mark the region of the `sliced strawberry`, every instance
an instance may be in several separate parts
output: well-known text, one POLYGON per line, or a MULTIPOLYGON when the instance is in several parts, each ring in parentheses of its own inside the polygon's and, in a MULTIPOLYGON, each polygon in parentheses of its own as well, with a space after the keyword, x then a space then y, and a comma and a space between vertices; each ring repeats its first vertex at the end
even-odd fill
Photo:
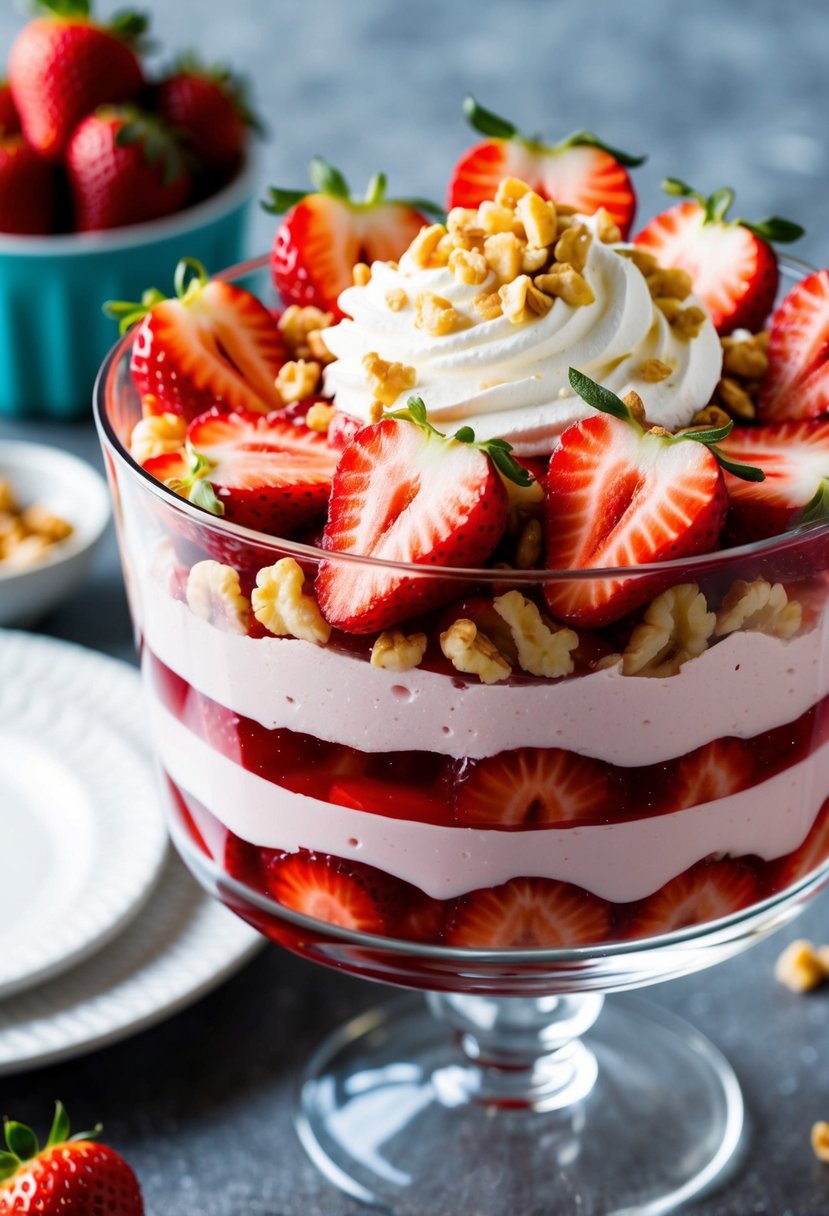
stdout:
POLYGON ((226 871, 230 876, 247 886, 258 890, 262 883, 262 873, 260 851, 257 847, 228 831, 224 849, 223 864, 226 871))
POLYGON ((670 881, 640 904, 627 926, 627 936, 636 938, 655 936, 720 919, 738 912, 759 900, 762 894, 758 878, 754 871, 742 862, 730 860, 716 860, 699 863, 670 881))
MULTIPOLYGON (((551 569, 565 571, 637 566, 714 550, 726 515, 727 499, 723 476, 713 445, 727 434, 731 427, 674 436, 658 428, 646 430, 619 398, 571 368, 570 383, 586 402, 601 412, 567 428, 551 458, 547 477, 546 524, 547 565, 551 569)), ((565 621, 589 625, 611 624, 655 595, 653 580, 629 577, 548 581, 544 588, 550 611, 565 621)), ((743 471, 743 475, 762 476, 756 469, 743 471)))
POLYGON ((692 807, 728 796, 750 786, 755 776, 755 764, 747 744, 735 737, 713 741, 680 759, 673 770, 670 797, 671 809, 676 810, 692 807))
POLYGON ((414 891, 407 901, 405 910, 394 926, 394 935, 403 939, 423 942, 438 943, 442 937, 446 906, 443 901, 434 899, 419 891, 414 891))
POLYGON ((829 411, 829 270, 823 269, 813 273, 794 286, 782 302, 772 317, 768 349, 769 365, 761 385, 757 411, 764 422, 813 418, 829 411))
POLYGON ((140 304, 112 301, 105 306, 109 315, 119 319, 122 333, 139 322, 132 347, 130 369, 139 395, 159 399, 161 411, 179 414, 191 420, 217 404, 226 410, 246 410, 263 413, 280 408, 283 404, 275 385, 276 375, 288 356, 273 314, 253 295, 241 287, 219 280, 209 280, 203 265, 188 257, 179 262, 175 274, 175 298, 166 299, 156 288, 146 292, 140 304))
POLYGON ((327 801, 357 810, 390 818, 436 824, 447 824, 451 821, 445 803, 438 797, 424 790, 370 776, 341 777, 331 784, 327 801))
POLYGON ((773 865, 772 887, 776 890, 783 890, 811 874, 826 863, 829 858, 829 798, 823 804, 812 827, 803 842, 798 848, 773 865))
POLYGON ((341 411, 336 411, 331 419, 327 433, 328 442, 330 446, 342 451, 365 425, 364 421, 341 411))
POLYGON ((606 769, 597 761, 561 749, 525 747, 464 764, 464 771, 456 786, 455 816, 458 822, 470 827, 511 826, 534 826, 605 820, 614 805, 611 784, 606 769))
POLYGON ((353 200, 343 175, 320 158, 311 161, 310 174, 316 192, 309 193, 271 188, 268 201, 263 206, 269 213, 285 214, 275 235, 271 252, 271 272, 278 291, 286 302, 317 306, 342 318, 337 302, 340 293, 352 284, 352 272, 355 264, 395 260, 403 254, 427 220, 422 210, 436 210, 432 204, 385 199, 386 179, 381 173, 372 179, 364 200, 353 200))
POLYGON ((579 131, 552 146, 524 137, 512 123, 486 110, 469 96, 464 103, 465 114, 472 127, 489 137, 463 154, 454 168, 449 187, 448 207, 476 208, 483 201, 493 199, 499 184, 505 177, 515 177, 525 182, 539 194, 588 216, 604 207, 619 227, 623 238, 627 236, 635 215, 636 197, 626 168, 641 165, 645 158, 630 156, 606 145, 590 132, 579 131))
POLYGON ((611 907, 603 900, 567 883, 540 878, 517 878, 497 887, 474 891, 456 901, 447 921, 445 936, 446 944, 474 949, 569 948, 602 941, 608 936, 611 920, 611 907))
POLYGON ((316 593, 321 610, 330 624, 351 633, 375 632, 450 599, 457 591, 457 583, 433 576, 433 567, 473 567, 491 555, 506 527, 507 495, 495 461, 517 481, 528 480, 528 475, 511 461, 508 445, 496 440, 477 446, 470 428, 462 428, 457 437, 447 438, 430 426, 423 401, 412 396, 407 407, 360 431, 342 454, 334 476, 323 547, 335 553, 367 556, 425 567, 424 576, 401 573, 391 568, 333 561, 322 562, 316 581, 316 593))
POLYGON ((728 526, 730 537, 736 544, 780 534, 804 521, 829 516, 829 420, 783 422, 774 425, 736 429, 720 443, 720 449, 730 460, 755 465, 763 469, 766 478, 761 482, 747 482, 725 473, 730 502, 728 526))
POLYGON ((270 896, 285 906, 306 916, 355 931, 374 934, 385 934, 392 918, 395 887, 393 880, 370 867, 348 862, 328 855, 302 851, 292 854, 269 853, 263 850, 267 891, 270 896))
POLYGON ((804 234, 801 227, 775 216, 752 224, 743 219, 727 220, 726 216, 734 198, 734 192, 725 187, 706 198, 681 181, 671 178, 662 183, 668 194, 683 196, 687 200, 654 217, 635 238, 635 244, 651 253, 663 267, 685 270, 691 277, 694 292, 707 309, 718 332, 723 336, 742 326, 755 332, 763 326, 773 306, 779 280, 777 258, 770 242, 791 242, 804 234))

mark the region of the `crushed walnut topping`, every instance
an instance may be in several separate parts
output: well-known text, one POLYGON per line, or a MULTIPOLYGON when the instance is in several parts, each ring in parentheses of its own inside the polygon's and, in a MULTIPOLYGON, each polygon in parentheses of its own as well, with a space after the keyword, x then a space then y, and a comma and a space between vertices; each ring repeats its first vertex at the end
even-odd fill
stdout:
POLYGON ((305 417, 305 425, 311 430, 322 433, 327 433, 336 408, 321 401, 311 404, 305 417))
POLYGON ((385 301, 388 308, 392 311, 397 312, 402 310, 408 305, 409 301, 407 294, 402 288, 394 288, 385 293, 385 301))
POLYGON ((448 257, 437 251, 443 237, 447 235, 447 230, 444 225, 436 223, 423 228, 414 239, 408 250, 409 255, 415 266, 423 269, 447 265, 448 257))
POLYGON ((415 299, 415 308, 416 312, 415 327, 425 331, 435 337, 444 336, 465 328, 469 323, 466 317, 455 309, 451 302, 431 292, 420 292, 415 299))
POLYGON ((474 298, 472 302, 473 306, 478 314, 484 321, 493 320, 502 315, 502 302, 498 291, 481 293, 474 298))
POLYGON ((714 393, 714 401, 722 407, 731 418, 738 418, 745 421, 750 421, 756 417, 756 405, 754 399, 747 389, 737 380, 731 377, 724 376, 719 382, 714 393))
POLYGON ((352 268, 352 282, 354 286, 363 287, 367 286, 371 279, 371 268, 368 264, 361 262, 356 262, 352 268))
POLYGON ((318 330, 311 330, 308 335, 308 349, 312 359, 323 365, 333 362, 336 359, 327 346, 322 332, 318 330))
POLYGON ((192 612, 213 626, 225 632, 239 634, 247 634, 250 606, 248 601, 241 591, 239 573, 232 567, 210 559, 195 564, 189 572, 186 589, 186 600, 192 612))
POLYGON ((639 376, 647 383, 657 383, 665 380, 671 375, 673 370, 670 365, 657 358, 651 358, 643 362, 639 368, 639 376))
POLYGON ((665 317, 674 332, 678 337, 690 340, 697 337, 706 319, 706 314, 702 309, 696 306, 683 307, 682 301, 675 297, 656 298, 655 303, 665 317))
MULTIPOLYGON (((514 209, 519 200, 530 192, 530 187, 523 180, 513 177, 508 177, 501 180, 496 190, 495 201, 499 206, 509 209, 514 209)), ((472 212, 473 217, 476 212, 472 212)))
POLYGON ((440 644, 442 652, 457 670, 463 673, 478 675, 481 681, 487 684, 496 683, 509 677, 512 669, 508 661, 486 635, 479 630, 473 621, 462 618, 453 622, 448 629, 440 635, 440 644))
POLYGON ((158 456, 176 452, 183 448, 186 436, 187 426, 185 419, 180 415, 169 413, 147 415, 137 422, 132 432, 130 443, 130 453, 140 465, 147 460, 158 456))
POLYGON ((705 651, 716 624, 716 614, 709 612, 705 597, 696 584, 680 584, 658 595, 647 608, 642 622, 635 627, 623 655, 622 672, 629 676, 663 677, 676 674, 685 662, 705 651))
POLYGON ((823 1162, 829 1162, 829 1122, 823 1121, 817 1121, 812 1126, 810 1136, 811 1147, 817 1159, 823 1162))
POLYGON ((668 299, 675 299, 681 303, 691 294, 693 283, 690 275, 687 271, 677 268, 664 268, 657 265, 655 269, 648 271, 645 275, 646 282, 653 300, 668 299))
POLYGON ((517 650, 519 664, 523 670, 535 676, 555 679, 569 674, 575 669, 571 652, 577 648, 579 643, 578 635, 571 629, 552 627, 552 623, 545 619, 534 602, 526 598, 516 589, 494 598, 493 607, 508 626, 517 650))
POLYGON ((699 430, 705 430, 722 427, 730 422, 730 416, 718 406, 712 404, 702 408, 693 415, 689 426, 677 431, 677 435, 699 430))
POLYGON ((520 275, 511 282, 500 287, 498 293, 501 300, 503 314, 514 324, 519 324, 547 314, 553 305, 553 298, 538 289, 528 275, 520 275))
POLYGON ((484 242, 484 256, 489 266, 502 283, 508 283, 517 277, 521 269, 523 245, 514 232, 500 232, 495 234, 487 236, 484 242))
POLYGON ((370 661, 371 665, 396 672, 404 672, 419 666, 427 647, 428 641, 427 634, 419 633, 406 636, 399 628, 381 633, 372 646, 370 661))
POLYGON ((584 224, 579 224, 566 229, 555 244, 554 253, 555 259, 559 262, 571 264, 575 270, 582 272, 586 264, 592 239, 592 235, 584 224))
POLYGON ((618 244, 622 238, 621 230, 605 207, 600 207, 595 214, 594 220, 599 241, 605 244, 618 244))
POLYGON ((277 636, 287 636, 324 645, 330 638, 331 628, 323 617, 313 596, 304 593, 304 575, 300 566, 293 558, 283 558, 271 566, 258 570, 251 601, 255 617, 269 632, 277 636))
POLYGON ((780 582, 773 585, 761 578, 750 583, 743 580, 736 580, 724 598, 716 619, 716 631, 718 636, 725 636, 737 630, 757 631, 785 639, 792 637, 800 628, 802 621, 802 607, 798 600, 789 600, 785 587, 780 582))
POLYGON ((488 278, 489 269, 485 256, 476 250, 454 249, 449 256, 448 266, 454 277, 464 284, 473 285, 480 285, 488 278))
POLYGON ((416 387, 416 372, 414 368, 401 363, 382 359, 377 352, 369 352, 362 358, 362 366, 367 378, 375 400, 382 405, 391 406, 403 392, 416 387))
POLYGON ((322 368, 319 362, 300 359, 284 363, 277 374, 275 384, 284 404, 289 404, 300 400, 315 393, 319 386, 322 368))
POLYGON ((577 307, 591 304, 596 300, 593 291, 586 279, 570 263, 555 263, 548 272, 536 276, 534 282, 536 287, 543 292, 561 299, 567 304, 577 307))
POLYGON ((723 352, 723 371, 725 375, 733 377, 739 380, 758 381, 762 378, 768 367, 768 333, 766 331, 740 338, 734 335, 721 338, 721 344, 723 352))
POLYGON ((555 202, 542 198, 538 193, 530 190, 526 192, 516 201, 515 213, 523 227, 528 244, 536 247, 552 245, 556 241, 558 226, 555 202))
POLYGON ((71 523, 39 504, 33 504, 23 507, 19 504, 10 481, 0 477, 0 560, 8 569, 23 570, 37 564, 51 553, 55 545, 68 538, 74 531, 71 523))
POLYGON ((810 941, 799 939, 790 943, 783 951, 777 959, 774 970, 775 978, 792 992, 800 993, 812 990, 826 981, 827 972, 819 954, 810 941))
POLYGON ((515 564, 517 569, 531 569, 537 566, 541 558, 543 541, 543 532, 540 520, 535 517, 527 520, 520 534, 516 548, 515 564))
POLYGON ((302 307, 298 305, 291 305, 284 310, 279 320, 278 326, 293 357, 306 359, 316 357, 311 349, 309 338, 310 334, 328 328, 333 323, 333 313, 324 311, 313 305, 302 307))
POLYGON ((0 514, 10 514, 17 513, 19 509, 16 497, 11 483, 8 478, 0 477, 0 514))
POLYGON ((477 225, 486 236, 506 233, 514 233, 517 237, 521 230, 513 211, 490 200, 485 200, 479 205, 477 213, 477 225))

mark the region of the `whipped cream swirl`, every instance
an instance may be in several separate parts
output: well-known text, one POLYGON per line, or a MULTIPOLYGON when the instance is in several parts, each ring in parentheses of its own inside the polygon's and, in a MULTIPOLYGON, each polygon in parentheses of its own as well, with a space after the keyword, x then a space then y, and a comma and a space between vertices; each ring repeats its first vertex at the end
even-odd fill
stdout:
MULTIPOLYGON (((518 455, 549 454, 563 428, 593 412, 570 388, 567 369, 574 367, 621 395, 633 389, 642 397, 650 421, 672 430, 688 424, 694 413, 708 403, 721 374, 722 352, 717 334, 708 316, 695 338, 678 337, 652 299, 644 277, 629 257, 597 239, 593 220, 581 220, 594 234, 583 273, 596 298, 590 305, 572 306, 557 298, 547 315, 515 325, 505 316, 483 321, 473 305, 476 296, 497 290, 499 283, 493 272, 482 285, 463 284, 448 268, 419 268, 406 253, 397 267, 376 261, 367 286, 347 288, 338 301, 349 318, 325 331, 325 343, 336 359, 326 370, 326 388, 340 410, 368 422, 374 397, 361 360, 371 352, 416 369, 416 387, 401 394, 396 405, 402 406, 412 390, 423 397, 431 422, 447 433, 462 425, 472 425, 479 440, 499 436, 509 440, 518 455), (415 327, 415 297, 428 291, 449 301, 470 323, 464 328, 438 338, 415 327), (656 358, 671 368, 671 374, 655 384, 642 378, 642 364, 656 358), (388 304, 387 295, 403 290, 409 303, 395 312, 388 304)), ((701 307, 695 298, 689 296, 682 305, 701 307)))

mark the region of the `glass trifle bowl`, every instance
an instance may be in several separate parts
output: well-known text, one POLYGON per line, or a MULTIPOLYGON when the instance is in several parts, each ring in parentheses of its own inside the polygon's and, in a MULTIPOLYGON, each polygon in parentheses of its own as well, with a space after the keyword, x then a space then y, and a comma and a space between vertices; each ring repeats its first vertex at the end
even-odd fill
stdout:
MULTIPOLYGON (((398 567, 400 579, 441 580, 444 605, 411 623, 428 638, 423 660, 410 671, 371 662, 374 636, 276 637, 251 618, 211 609, 206 562, 234 568, 245 604, 263 571, 290 562, 300 595, 310 595, 320 568, 346 562, 359 579, 371 580, 381 563, 257 533, 205 513, 151 478, 129 455, 128 440, 142 409, 129 373, 130 336, 114 347, 97 380, 96 413, 116 507, 122 558, 145 680, 147 706, 173 839, 187 865, 208 890, 273 941, 326 966, 425 993, 360 1016, 325 1043, 307 1066, 297 1096, 297 1125, 302 1142, 323 1173, 351 1196, 394 1212, 651 1213, 669 1211, 716 1180, 739 1146, 743 1119, 739 1086, 726 1060, 690 1026, 630 998, 602 998, 721 962, 790 920, 826 878, 829 853, 829 524, 681 561, 604 572, 398 567), (491 683, 452 667, 438 641, 460 619, 496 620, 504 605, 552 601, 576 581, 646 583, 658 645, 631 626, 579 631, 560 675, 532 676, 519 668, 491 683)), ((224 276, 269 296, 265 258, 233 269, 224 276)))

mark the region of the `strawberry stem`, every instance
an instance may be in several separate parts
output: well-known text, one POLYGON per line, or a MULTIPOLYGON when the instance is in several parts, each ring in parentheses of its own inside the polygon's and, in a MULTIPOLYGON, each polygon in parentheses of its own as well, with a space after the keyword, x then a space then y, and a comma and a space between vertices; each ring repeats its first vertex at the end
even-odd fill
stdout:
POLYGON ((309 176, 317 192, 345 200, 350 202, 350 193, 348 184, 342 173, 320 156, 314 156, 311 161, 309 169, 309 176))
POLYGON ((816 493, 803 509, 798 522, 802 524, 825 522, 829 516, 829 479, 823 478, 816 493))
POLYGON ((576 131, 558 143, 550 146, 543 144, 539 138, 530 138, 522 134, 513 123, 480 105, 473 96, 467 95, 463 103, 463 111, 468 122, 477 131, 492 138, 507 140, 516 140, 534 149, 553 154, 564 151, 570 148, 583 146, 597 148, 609 154, 620 164, 626 167, 636 167, 642 164, 647 158, 626 153, 604 142, 592 132, 585 130, 576 131))
POLYGON ((454 435, 448 436, 433 426, 429 421, 426 406, 420 396, 410 396, 404 409, 393 411, 385 411, 382 418, 411 422, 429 434, 436 435, 447 443, 458 442, 478 449, 485 453, 502 476, 520 486, 529 487, 534 480, 528 471, 511 456, 512 447, 505 439, 497 438, 477 442, 473 429, 468 426, 461 427, 454 435))
POLYGON ((170 480, 166 483, 169 489, 198 507, 216 516, 223 516, 225 512, 224 506, 217 497, 212 484, 208 479, 208 474, 214 466, 206 457, 193 449, 187 444, 187 457, 190 465, 184 478, 170 480))
POLYGON ((47 1148, 64 1142, 69 1139, 70 1131, 70 1124, 67 1112, 62 1102, 58 1100, 55 1105, 55 1112, 52 1125, 47 1142, 47 1148))
POLYGON ((353 206, 369 208, 384 204, 407 206, 433 216, 442 222, 446 217, 446 213, 439 205, 424 199, 386 199, 387 179, 385 173, 377 173, 371 178, 364 198, 353 198, 344 175, 321 157, 313 157, 308 172, 315 190, 310 191, 268 187, 267 198, 260 203, 263 210, 270 214, 282 215, 313 193, 321 193, 348 203, 353 206))
MULTIPOLYGON (((105 315, 119 321, 119 331, 122 336, 135 324, 139 322, 158 304, 168 299, 158 288, 152 287, 144 291, 140 302, 120 301, 106 301, 101 308, 105 315)), ((186 257, 179 260, 174 273, 174 288, 177 299, 186 302, 195 296, 207 285, 209 278, 205 267, 197 259, 186 257)))
POLYGON ((364 203, 369 206, 377 205, 384 200, 387 186, 387 176, 383 173, 377 173, 371 179, 367 188, 364 203))
POLYGON ((761 239, 771 243, 790 243, 799 239, 804 235, 805 229, 796 223, 775 215, 759 221, 749 221, 740 217, 731 220, 727 220, 727 214, 735 199, 735 193, 731 187, 722 187, 715 191, 707 198, 679 178, 665 178, 662 183, 662 189, 668 195, 685 198, 696 202, 704 211, 704 223, 718 223, 731 226, 742 226, 761 239))

